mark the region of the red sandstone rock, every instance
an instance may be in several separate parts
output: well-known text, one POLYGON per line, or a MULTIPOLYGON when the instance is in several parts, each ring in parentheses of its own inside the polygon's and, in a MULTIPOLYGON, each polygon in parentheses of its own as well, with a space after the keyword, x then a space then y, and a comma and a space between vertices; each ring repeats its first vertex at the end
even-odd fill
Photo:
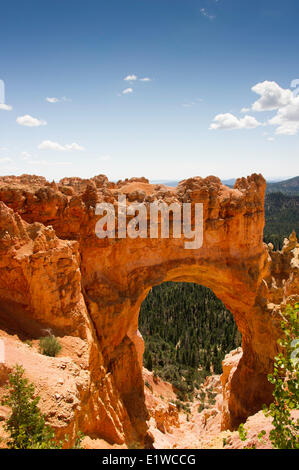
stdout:
POLYGON ((271 387, 267 380, 277 349, 276 341, 280 333, 279 310, 289 297, 298 295, 299 278, 298 247, 292 238, 291 246, 278 253, 263 244, 265 181, 260 174, 237 180, 234 189, 224 186, 217 177, 203 178, 197 177, 182 181, 176 189, 152 185, 145 178, 126 180, 117 184, 109 182, 103 174, 87 181, 77 178, 66 178, 53 185, 41 177, 25 175, 21 177, 0 177, 0 316, 1 326, 37 338, 42 329, 50 327, 57 335, 78 337, 87 344, 89 380, 83 397, 78 397, 82 407, 74 417, 73 426, 115 443, 142 442, 146 433, 147 412, 144 402, 143 380, 140 360, 143 350, 142 340, 138 334, 138 317, 140 306, 152 286, 165 281, 193 281, 211 288, 233 314, 242 336, 243 355, 233 371, 222 379, 224 387, 222 428, 233 428, 260 409, 262 404, 271 401, 271 387), (98 218, 93 209, 98 201, 117 203, 117 197, 122 192, 128 196, 128 201, 154 201, 204 203, 204 244, 199 250, 185 250, 183 239, 98 239, 95 235, 95 225, 98 218))

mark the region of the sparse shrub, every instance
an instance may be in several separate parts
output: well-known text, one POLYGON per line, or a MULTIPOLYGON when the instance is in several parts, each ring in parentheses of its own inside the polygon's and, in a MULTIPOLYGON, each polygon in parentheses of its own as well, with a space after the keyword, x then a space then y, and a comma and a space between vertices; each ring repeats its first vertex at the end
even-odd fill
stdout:
POLYGON ((239 438, 240 436, 241 441, 245 441, 247 438, 247 432, 244 427, 244 425, 245 424, 241 423, 238 428, 239 438))
POLYGON ((85 437, 84 433, 83 433, 80 431, 79 431, 76 436, 75 443, 73 449, 82 449, 82 442, 85 437))
POLYGON ((246 449, 251 450, 249 449, 255 450, 256 448, 256 444, 252 444, 251 446, 247 446, 243 448, 246 449))
POLYGON ((179 400, 182 401, 182 402, 187 400, 187 398, 186 393, 179 390, 178 389, 177 395, 179 400))
POLYGON ((205 408, 205 407, 204 403, 201 403, 198 407, 198 413, 201 413, 205 408))
MULTIPOLYGON (((268 408, 265 404, 263 410, 266 417, 271 416, 273 428, 269 434, 269 438, 274 448, 281 449, 299 449, 299 419, 294 419, 291 414, 291 411, 299 408, 299 360, 298 356, 299 352, 299 323, 298 319, 299 311, 299 303, 295 303, 294 307, 288 305, 283 315, 283 320, 281 326, 283 333, 283 337, 277 341, 281 348, 281 352, 274 358, 274 373, 268 375, 268 381, 274 385, 273 395, 274 400, 268 408)), ((244 428, 244 424, 240 424, 238 430, 240 438, 244 442, 247 438, 247 433, 244 428)), ((267 431, 263 430, 257 436, 259 441, 265 442, 264 437, 267 431)), ((255 449, 256 445, 249 447, 244 447, 248 449, 255 449)))
POLYGON ((257 435, 259 436, 257 436, 259 441, 263 443, 265 443, 266 442, 264 438, 265 434, 266 436, 266 432, 267 431, 263 430, 257 435))
POLYGON ((183 407, 185 413, 190 414, 191 412, 190 406, 188 404, 184 404, 186 405, 183 407))
POLYGON ((1 402, 3 406, 8 406, 11 410, 11 414, 5 425, 5 430, 9 433, 10 437, 8 443, 8 447, 16 449, 42 449, 61 448, 63 444, 57 443, 54 439, 55 435, 51 427, 45 424, 45 418, 38 407, 39 397, 35 395, 34 385, 29 383, 27 379, 23 377, 24 373, 24 369, 20 366, 16 365, 13 371, 9 376, 8 394, 4 396, 1 402))
POLYGON ((183 402, 179 400, 176 400, 175 402, 176 408, 177 406, 178 411, 183 411, 187 414, 191 413, 191 411, 190 406, 186 403, 183 402))
POLYGON ((209 398, 209 400, 208 401, 210 406, 214 406, 216 402, 217 401, 213 398, 209 398))
POLYGON ((29 345, 27 346, 32 347, 33 343, 31 342, 33 341, 28 339, 24 341, 24 344, 29 345))
POLYGON ((153 380, 155 384, 157 384, 159 380, 158 374, 156 369, 154 369, 153 374, 153 380))
POLYGON ((147 381, 145 381, 145 385, 152 393, 153 389, 149 382, 147 381))
MULTIPOLYGON (((8 394, 4 396, 0 403, 4 406, 8 406, 11 410, 10 416, 4 426, 5 430, 9 433, 10 438, 7 443, 8 447, 14 449, 61 449, 68 441, 67 435, 63 441, 56 441, 54 431, 48 424, 46 426, 45 417, 37 406, 41 397, 35 395, 35 386, 24 377, 24 370, 22 366, 16 365, 9 377, 9 385, 7 386, 8 394)), ((76 435, 73 449, 81 449, 82 442, 85 436, 80 430, 76 435)))
POLYGON ((51 335, 40 338, 39 343, 39 349, 42 354, 47 356, 54 357, 59 353, 61 349, 61 345, 60 344, 54 335, 51 335))
POLYGON ((229 435, 223 438, 223 447, 228 446, 232 444, 232 440, 231 435, 229 435))
POLYGON ((298 356, 299 350, 298 343, 299 345, 299 303, 296 303, 294 307, 288 306, 283 314, 283 321, 281 325, 283 332, 283 337, 277 342, 283 350, 275 357, 274 368, 274 372, 268 376, 269 382, 273 384, 274 388, 273 394, 274 400, 269 407, 264 406, 264 410, 265 416, 273 418, 272 423, 274 427, 268 435, 273 447, 280 449, 299 449, 299 419, 295 420, 291 415, 291 411, 299 408, 299 360, 298 356))

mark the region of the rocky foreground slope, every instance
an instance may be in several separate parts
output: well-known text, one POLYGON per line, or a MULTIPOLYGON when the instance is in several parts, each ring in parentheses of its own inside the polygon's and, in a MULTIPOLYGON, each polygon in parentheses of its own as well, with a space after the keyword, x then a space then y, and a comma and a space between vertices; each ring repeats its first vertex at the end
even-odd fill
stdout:
POLYGON ((164 281, 193 281, 211 288, 233 314, 243 339, 243 352, 236 365, 222 375, 223 401, 221 408, 221 429, 232 429, 271 400, 271 388, 266 377, 271 369, 279 335, 279 311, 282 305, 299 295, 299 247, 294 234, 279 253, 263 243, 265 181, 261 175, 255 175, 237 180, 234 189, 226 188, 217 177, 202 178, 198 177, 183 181, 175 188, 149 184, 145 177, 111 183, 103 174, 89 180, 66 178, 57 183, 50 183, 41 177, 24 175, 20 177, 0 177, 0 328, 6 351, 6 360, 0 367, 0 390, 5 383, 9 371, 15 362, 22 363, 32 381, 36 381, 37 370, 41 377, 38 388, 47 417, 60 436, 66 432, 73 438, 77 430, 116 445, 145 445, 150 441, 147 422, 149 415, 145 402, 142 366, 143 341, 138 331, 138 317, 140 306, 151 287, 164 281), (204 203, 204 243, 199 250, 185 250, 184 239, 97 239, 94 226, 99 218, 95 213, 96 203, 105 201, 117 205, 118 194, 126 194, 128 202, 144 202, 147 207, 152 201, 204 203), (33 342, 50 329, 59 338, 64 347, 59 358, 49 359, 40 355, 33 342), (32 349, 19 340, 33 339, 32 349))

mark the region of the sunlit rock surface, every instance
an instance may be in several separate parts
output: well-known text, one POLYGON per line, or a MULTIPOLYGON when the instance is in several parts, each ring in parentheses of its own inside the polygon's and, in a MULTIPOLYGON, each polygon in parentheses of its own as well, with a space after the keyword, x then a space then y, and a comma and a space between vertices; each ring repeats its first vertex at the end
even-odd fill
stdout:
POLYGON ((88 180, 77 178, 65 178, 59 182, 48 182, 40 176, 0 177, 0 283, 0 326, 3 330, 34 338, 42 336, 45 329, 50 329, 57 336, 79 338, 86 346, 86 358, 84 383, 77 395, 78 403, 65 424, 65 429, 93 434, 112 443, 143 445, 147 431, 148 413, 145 406, 142 367, 143 341, 138 331, 138 318, 140 306, 152 286, 167 281, 183 281, 199 283, 213 290, 232 313, 242 336, 242 354, 237 354, 238 360, 231 365, 224 361, 223 386, 222 429, 232 429, 271 400, 271 388, 266 376, 271 370, 280 332, 279 311, 282 305, 299 294, 299 249, 295 233, 285 243, 282 252, 275 252, 263 242, 265 180, 260 174, 237 180, 233 190, 225 186, 214 175, 207 178, 197 177, 182 181, 176 188, 150 184, 146 178, 134 178, 116 183, 110 182, 103 174, 88 180), (98 239, 95 234, 95 225, 99 218, 95 213, 96 204, 104 201, 117 205, 119 194, 126 194, 128 204, 141 201, 148 206, 152 201, 176 202, 203 203, 204 235, 202 247, 193 251, 184 248, 184 239, 129 239, 98 239))

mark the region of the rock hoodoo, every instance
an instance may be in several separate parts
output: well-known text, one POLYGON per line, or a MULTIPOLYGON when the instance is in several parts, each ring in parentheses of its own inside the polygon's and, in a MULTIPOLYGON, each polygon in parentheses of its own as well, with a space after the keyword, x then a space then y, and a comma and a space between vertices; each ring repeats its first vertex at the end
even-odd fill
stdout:
POLYGON ((279 308, 299 292, 299 249, 295 235, 286 241, 282 252, 275 252, 263 243, 265 181, 260 174, 237 180, 233 189, 225 187, 217 177, 202 178, 196 177, 180 182, 176 188, 150 184, 144 177, 112 183, 103 174, 86 181, 79 178, 66 178, 54 184, 36 176, 0 177, 0 323, 3 328, 36 338, 40 337, 42 329, 49 328, 58 336, 74 336, 86 343, 85 386, 78 391, 78 404, 67 428, 94 434, 113 443, 144 442, 147 430, 142 373, 143 340, 138 331, 138 317, 141 304, 152 287, 165 281, 182 281, 199 283, 213 290, 233 314, 242 337, 242 353, 235 356, 238 360, 225 365, 225 373, 222 379, 224 394, 222 428, 233 428, 271 400, 271 388, 266 377, 271 369, 279 335, 279 308), (204 235, 202 247, 196 250, 184 249, 184 239, 154 239, 148 238, 100 239, 95 236, 95 226, 99 217, 95 213, 95 204, 106 201, 116 206, 119 194, 126 194, 128 203, 143 202, 147 205, 153 201, 203 203, 204 235))

